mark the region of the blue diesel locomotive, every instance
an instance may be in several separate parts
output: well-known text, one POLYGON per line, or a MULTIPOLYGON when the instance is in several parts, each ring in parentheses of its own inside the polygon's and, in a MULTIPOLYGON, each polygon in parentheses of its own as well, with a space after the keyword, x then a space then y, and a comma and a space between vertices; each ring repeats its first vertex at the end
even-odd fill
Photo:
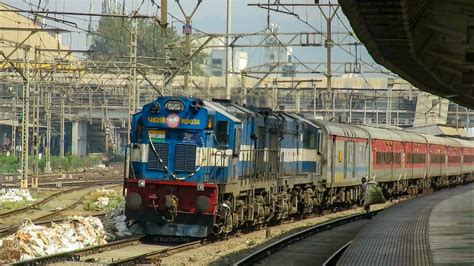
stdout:
MULTIPOLYGON (((339 205, 353 204, 360 200, 360 178, 366 176, 376 180, 381 179, 386 194, 397 195, 435 184, 461 183, 471 180, 474 167, 474 145, 468 141, 458 141, 461 161, 464 152, 470 161, 459 165, 454 180, 444 173, 438 173, 434 182, 424 182, 430 177, 426 172, 422 175, 410 175, 409 164, 396 165, 412 157, 403 154, 403 137, 408 144, 413 139, 426 139, 424 146, 428 147, 430 139, 439 145, 442 139, 436 137, 424 138, 419 134, 393 131, 324 121, 310 120, 296 114, 262 108, 248 108, 223 100, 206 101, 184 97, 161 97, 150 103, 132 117, 131 140, 127 151, 128 173, 124 185, 126 197, 126 219, 140 224, 147 234, 170 236, 205 237, 214 234, 228 233, 237 228, 285 218, 293 214, 304 214, 339 205), (388 167, 397 168, 396 176, 388 167), (385 157, 380 161, 382 149, 385 157)), ((424 168, 429 168, 429 160, 425 160, 424 168)))

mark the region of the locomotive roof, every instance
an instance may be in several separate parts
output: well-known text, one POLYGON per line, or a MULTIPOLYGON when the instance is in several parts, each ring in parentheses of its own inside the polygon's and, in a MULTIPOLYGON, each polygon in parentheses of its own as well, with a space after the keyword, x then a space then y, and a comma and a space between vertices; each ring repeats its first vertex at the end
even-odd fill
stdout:
POLYGON ((236 117, 225 110, 224 108, 213 102, 208 101, 204 101, 205 106, 209 106, 210 107, 216 111, 220 112, 222 114, 227 117, 231 120, 236 123, 241 123, 241 120, 236 117))
POLYGON ((245 107, 236 104, 229 101, 220 101, 213 100, 212 102, 216 105, 220 106, 225 110, 230 113, 235 113, 236 118, 240 118, 244 117, 246 118, 250 117, 254 117, 256 116, 255 112, 245 107))
POLYGON ((316 128, 319 128, 319 126, 318 126, 310 120, 301 115, 294 113, 288 113, 291 115, 299 119, 312 126, 316 128))

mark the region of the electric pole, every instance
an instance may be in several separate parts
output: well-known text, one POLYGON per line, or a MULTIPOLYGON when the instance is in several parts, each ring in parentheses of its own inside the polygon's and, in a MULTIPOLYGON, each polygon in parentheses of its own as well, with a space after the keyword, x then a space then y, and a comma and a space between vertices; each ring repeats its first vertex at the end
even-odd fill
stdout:
POLYGON ((129 83, 129 87, 128 94, 129 98, 128 101, 129 105, 128 128, 127 132, 128 138, 128 144, 132 140, 130 140, 132 116, 136 111, 139 103, 138 96, 137 70, 137 42, 138 44, 137 35, 137 23, 136 19, 132 19, 131 25, 130 38, 130 62, 129 83))
POLYGON ((329 1, 329 3, 324 6, 328 6, 328 12, 327 16, 322 7, 322 6, 317 4, 320 11, 326 21, 327 32, 325 45, 326 49, 327 57, 327 75, 326 73, 327 81, 327 97, 325 109, 325 119, 329 120, 329 103, 331 103, 333 111, 333 119, 335 115, 335 106, 334 104, 335 100, 335 96, 332 90, 332 48, 334 44, 332 37, 332 21, 337 12, 339 5, 333 4, 329 1), (335 7, 333 10, 333 6, 335 7))
POLYGON ((230 34, 232 30, 231 26, 232 20, 232 0, 227 0, 227 11, 226 32, 226 71, 225 80, 226 94, 226 98, 230 100, 231 98, 231 89, 230 85, 231 73, 233 70, 233 57, 232 48, 230 47, 231 41, 230 34))
POLYGON ((20 185, 21 189, 28 189, 28 163, 29 141, 29 108, 30 86, 30 62, 28 57, 29 49, 24 49, 24 68, 23 75, 25 79, 23 85, 23 108, 22 131, 22 139, 21 143, 22 147, 21 162, 22 177, 20 185))
POLYGON ((65 98, 63 94, 64 93, 61 93, 60 100, 60 157, 63 158, 64 158, 65 152, 65 98))
POLYGON ((39 129, 39 114, 40 96, 40 92, 39 94, 40 89, 37 81, 41 75, 40 70, 42 65, 37 63, 41 61, 41 52, 37 49, 35 49, 35 65, 36 67, 34 71, 34 84, 33 107, 33 130, 32 128, 33 136, 33 157, 34 163, 33 167, 34 171, 32 179, 31 188, 38 188, 39 164, 39 144, 40 140, 39 129))
MULTIPOLYGON (((185 18, 185 24, 183 27, 183 32, 185 35, 184 53, 185 61, 189 61, 190 60, 191 52, 191 43, 192 25, 191 27, 192 18, 195 13, 200 5, 202 1, 203 0, 197 0, 197 3, 194 8, 190 15, 188 16, 184 10, 179 0, 176 0, 177 3, 182 13, 185 18)), ((183 86, 185 93, 188 93, 189 81, 190 64, 186 64, 184 68, 184 82, 183 86)))

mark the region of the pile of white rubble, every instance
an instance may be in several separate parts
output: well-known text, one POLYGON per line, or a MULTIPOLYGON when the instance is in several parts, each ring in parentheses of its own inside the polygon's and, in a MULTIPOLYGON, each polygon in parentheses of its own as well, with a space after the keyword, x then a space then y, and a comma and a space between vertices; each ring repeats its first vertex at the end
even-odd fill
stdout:
POLYGON ((0 203, 9 202, 32 201, 34 201, 29 191, 25 189, 7 188, 1 188, 0 191, 0 203))
MULTIPOLYGON (((38 257, 80 249, 88 247, 106 244, 107 242, 130 236, 132 235, 126 224, 123 208, 118 208, 106 215, 103 223, 100 218, 89 216, 90 217, 77 216, 69 217, 66 221, 58 223, 53 223, 49 226, 36 225, 29 221, 25 222, 16 233, 5 238, 2 240, 7 240, 18 241, 21 252, 21 260, 25 260, 38 257)), ((1 250, 3 241, 0 241, 0 248, 1 250)))
POLYGON ((102 223, 100 219, 96 217, 90 217, 72 216, 66 222, 57 223, 53 223, 49 226, 36 225, 29 221, 25 222, 16 233, 5 238, 4 240, 9 240, 18 241, 21 252, 21 260, 74 250, 107 243, 105 235, 105 231, 102 223))

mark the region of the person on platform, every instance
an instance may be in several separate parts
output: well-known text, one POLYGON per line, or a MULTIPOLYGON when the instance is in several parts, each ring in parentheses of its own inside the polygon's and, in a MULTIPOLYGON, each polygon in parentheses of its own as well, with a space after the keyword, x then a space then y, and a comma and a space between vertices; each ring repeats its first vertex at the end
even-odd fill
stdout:
POLYGON ((367 177, 362 177, 361 181, 362 183, 361 188, 363 197, 362 202, 363 200, 363 205, 365 212, 366 210, 367 215, 369 218, 369 220, 371 216, 370 209, 370 205, 368 201, 368 182, 367 177))

